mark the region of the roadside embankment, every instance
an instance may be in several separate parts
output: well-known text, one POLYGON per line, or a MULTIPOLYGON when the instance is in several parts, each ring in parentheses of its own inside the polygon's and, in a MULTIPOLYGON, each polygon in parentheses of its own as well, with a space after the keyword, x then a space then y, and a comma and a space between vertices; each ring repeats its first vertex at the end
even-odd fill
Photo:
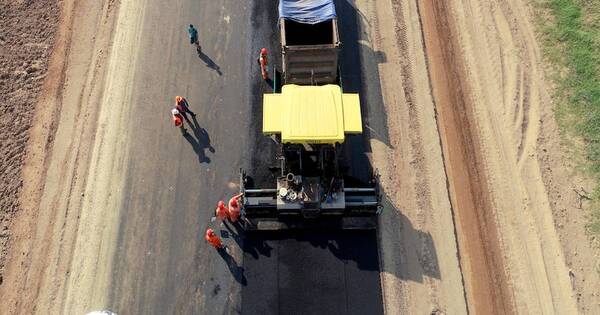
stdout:
POLYGON ((365 88, 361 93, 363 105, 368 108, 365 114, 365 131, 370 139, 370 157, 375 168, 379 170, 385 195, 384 209, 379 222, 379 247, 384 308, 387 314, 466 314, 467 310, 462 277, 458 259, 457 245, 438 131, 435 121, 436 116, 428 78, 427 67, 420 24, 416 1, 399 1, 362 0, 353 2, 362 31, 358 38, 365 88))
POLYGON ((540 153, 543 157, 547 169, 543 176, 553 200, 552 206, 556 225, 558 230, 580 311, 591 314, 600 313, 600 218, 600 163, 598 157, 600 153, 600 36, 598 30, 600 23, 600 1, 550 0, 537 0, 532 2, 536 15, 537 33, 544 59, 544 70, 552 85, 550 91, 553 105, 548 110, 550 119, 544 119, 546 134, 540 153))
POLYGON ((23 187, 22 172, 26 157, 26 148, 29 142, 29 132, 32 124, 37 102, 42 90, 44 80, 48 73, 48 62, 54 46, 55 36, 60 14, 59 0, 41 0, 32 2, 18 1, 0 1, 0 286, 3 281, 5 261, 11 237, 11 224, 21 208, 19 197, 23 187))
MULTIPOLYGON (((114 206, 115 199, 110 199, 105 195, 117 196, 115 191, 107 191, 106 187, 118 188, 118 175, 107 179, 106 174, 121 174, 118 163, 120 143, 125 140, 121 122, 128 117, 119 111, 126 108, 118 93, 105 92, 105 83, 111 58, 112 47, 128 49, 127 38, 113 45, 112 41, 119 2, 114 1, 66 0, 61 3, 61 12, 55 45, 44 84, 33 119, 23 173, 23 188, 19 197, 22 207, 11 226, 11 243, 7 255, 4 282, 0 289, 1 311, 10 314, 62 313, 77 314, 104 307, 107 275, 113 250, 114 221, 118 214, 114 206), (99 154, 100 143, 105 148, 103 156, 99 154)), ((131 61, 129 54, 120 64, 112 62, 112 68, 119 68, 126 72, 128 68, 121 64, 131 61)), ((24 4, 24 12, 36 3, 29 1, 24 4)), ((113 85, 125 86, 115 79, 113 85)), ((131 25, 122 21, 124 30, 131 25)), ((138 21, 131 17, 129 24, 138 21)), ((113 72, 113 77, 122 78, 113 72)))
POLYGON ((568 191, 569 187, 555 181, 549 186, 549 173, 564 171, 564 166, 554 170, 548 165, 547 152, 556 150, 551 140, 559 136, 551 130, 552 115, 547 83, 544 79, 543 66, 533 27, 530 8, 521 0, 444 2, 419 0, 433 89, 457 230, 461 263, 470 311, 477 313, 544 313, 572 314, 577 312, 578 295, 572 284, 572 271, 567 264, 554 213, 558 201, 552 190, 568 191))

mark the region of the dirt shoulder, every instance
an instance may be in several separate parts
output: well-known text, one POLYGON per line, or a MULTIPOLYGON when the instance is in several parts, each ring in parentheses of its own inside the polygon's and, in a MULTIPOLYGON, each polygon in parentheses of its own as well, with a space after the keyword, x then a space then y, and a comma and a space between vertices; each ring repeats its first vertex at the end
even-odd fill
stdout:
POLYGON ((49 60, 55 46, 56 31, 60 15, 60 6, 57 0, 43 0, 34 2, 16 1, 0 1, 0 194, 0 286, 3 282, 5 264, 9 244, 12 238, 10 226, 21 208, 19 197, 23 188, 22 172, 26 157, 26 148, 30 140, 29 132, 32 125, 37 102, 42 92, 45 79, 53 73, 49 68, 49 60))
POLYGON ((380 223, 380 245, 384 302, 387 313, 467 313, 597 313, 597 273, 593 271, 595 252, 589 246, 582 224, 565 224, 582 220, 583 213, 574 209, 577 196, 572 190, 581 183, 569 176, 569 163, 562 157, 540 53, 532 24, 530 8, 522 0, 446 2, 419 0, 415 1, 356 1, 356 6, 370 37, 363 38, 362 60, 372 72, 366 74, 368 80, 379 80, 381 91, 374 84, 366 93, 369 103, 383 102, 387 119, 378 122, 370 118, 380 115, 366 115, 367 130, 374 139, 371 143, 373 164, 382 172, 382 183, 389 201, 380 223))
MULTIPOLYGON (((449 176, 454 200, 464 186, 460 183, 465 175, 479 178, 481 187, 470 188, 475 201, 476 224, 483 228, 477 234, 467 222, 460 219, 460 213, 466 209, 456 200, 453 204, 458 219, 459 247, 461 254, 461 266, 476 253, 469 250, 469 242, 480 239, 484 255, 494 276, 487 280, 479 272, 469 276, 470 268, 464 268, 469 306, 477 312, 480 292, 474 286, 477 281, 487 282, 492 279, 492 298, 504 300, 504 312, 573 314, 579 311, 596 313, 597 303, 592 300, 582 303, 580 297, 594 294, 588 288, 573 285, 573 272, 566 258, 564 243, 557 228, 557 195, 551 190, 559 190, 567 197, 573 188, 554 177, 553 185, 549 185, 548 173, 555 168, 560 177, 568 173, 566 163, 555 163, 560 160, 560 148, 551 146, 552 139, 559 139, 558 133, 553 132, 552 104, 548 96, 548 85, 544 79, 543 66, 533 27, 530 8, 521 0, 503 1, 472 1, 450 2, 420 1, 423 15, 429 10, 437 21, 446 19, 448 23, 437 32, 450 35, 445 41, 438 36, 442 53, 437 55, 428 48, 430 60, 441 59, 441 64, 451 64, 449 75, 444 78, 432 77, 434 92, 439 85, 449 85, 454 94, 461 93, 458 102, 435 97, 441 122, 444 110, 456 111, 461 122, 457 130, 469 130, 469 137, 476 149, 472 154, 467 151, 463 159, 475 161, 475 167, 470 171, 449 176), (499 286, 503 289, 501 294, 493 289, 499 286), (465 103, 466 107, 456 106, 465 103)), ((452 158, 452 150, 465 150, 447 141, 453 135, 442 132, 447 161, 452 158)), ((598 287, 597 274, 591 272, 587 279, 598 287)), ((579 248, 587 254, 592 254, 586 241, 579 248)), ((585 236, 584 229, 581 225, 579 230, 572 230, 573 235, 585 236)), ((452 165, 447 164, 450 174, 452 165)))
POLYGON ((467 114, 473 111, 473 104, 465 70, 465 65, 459 50, 457 39, 459 30, 453 28, 449 8, 442 2, 421 1, 420 10, 431 81, 444 153, 445 164, 449 179, 450 194, 455 216, 459 247, 469 309, 477 314, 511 313, 514 308, 511 288, 505 272, 505 261, 501 250, 495 217, 489 194, 490 188, 485 168, 478 130, 474 120, 467 114))
MULTIPOLYGON (((101 233, 112 225, 88 221, 89 213, 83 201, 86 194, 91 195, 86 186, 90 173, 98 175, 98 171, 90 170, 97 142, 105 140, 104 135, 97 135, 98 126, 102 124, 100 110, 103 106, 104 84, 117 6, 115 0, 102 3, 91 1, 63 1, 55 46, 51 59, 48 72, 33 120, 23 174, 23 188, 19 198, 23 208, 14 219, 11 228, 11 239, 6 264, 4 281, 0 287, 0 296, 3 312, 11 314, 30 314, 44 312, 57 313, 81 313, 90 309, 90 302, 96 292, 90 291, 91 283, 83 281, 72 284, 74 273, 80 272, 82 265, 100 266, 88 275, 100 274, 104 272, 102 261, 93 256, 77 254, 77 245, 82 246, 79 234, 87 233, 95 235, 97 241, 106 235, 101 233), (69 299, 73 292, 81 294, 69 299)), ((97 248, 96 241, 88 238, 87 248, 98 255, 106 256, 107 247, 97 248)), ((113 217, 97 210, 96 216, 103 216, 108 220, 113 217)), ((94 288, 102 290, 102 283, 98 282, 94 288)))
POLYGON ((367 133, 371 139, 370 146, 372 164, 381 172, 381 181, 385 194, 384 209, 379 221, 379 239, 384 306, 387 314, 441 314, 466 314, 467 309, 453 220, 433 99, 430 87, 416 1, 354 1, 363 32, 359 38, 362 64, 367 88, 363 93, 364 104, 368 104, 368 111, 364 116, 367 133))

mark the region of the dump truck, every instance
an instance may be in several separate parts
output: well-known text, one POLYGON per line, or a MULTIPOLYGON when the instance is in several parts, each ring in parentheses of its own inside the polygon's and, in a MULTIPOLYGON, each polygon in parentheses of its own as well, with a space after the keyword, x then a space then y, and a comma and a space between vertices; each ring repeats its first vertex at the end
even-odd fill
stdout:
POLYGON ((243 227, 247 230, 266 230, 320 228, 349 229, 376 229, 377 216, 381 210, 378 177, 375 173, 368 180, 358 181, 347 174, 340 165, 346 137, 361 134, 363 130, 359 95, 355 93, 344 93, 341 86, 341 78, 338 64, 341 46, 338 30, 336 11, 333 0, 280 0, 279 5, 279 29, 282 55, 281 88, 263 95, 262 133, 277 142, 276 175, 273 184, 267 187, 256 187, 245 169, 240 172, 240 191, 243 195, 241 214, 243 227))

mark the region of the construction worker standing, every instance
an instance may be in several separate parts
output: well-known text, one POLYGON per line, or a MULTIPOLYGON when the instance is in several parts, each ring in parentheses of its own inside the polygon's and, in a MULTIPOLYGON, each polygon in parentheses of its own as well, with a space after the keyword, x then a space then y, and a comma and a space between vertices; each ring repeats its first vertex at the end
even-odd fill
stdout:
POLYGON ((205 235, 205 240, 216 249, 222 249, 224 246, 221 240, 215 233, 213 229, 209 228, 208 228, 205 235))
POLYGON ((181 130, 185 132, 186 131, 183 125, 183 118, 181 114, 177 108, 173 108, 171 111, 173 122, 175 126, 180 128, 181 130))
POLYGON ((175 98, 176 102, 175 103, 175 107, 189 123, 189 120, 187 116, 187 113, 191 114, 193 118, 197 115, 189 109, 189 104, 186 99, 181 96, 176 96, 175 98))
POLYGON ((229 218, 229 209, 225 206, 224 201, 223 202, 222 200, 217 203, 217 206, 215 210, 215 215, 219 220, 223 221, 228 218, 229 218))
POLYGON ((266 48, 262 48, 260 52, 259 56, 257 60, 261 70, 261 74, 263 79, 266 80, 269 78, 267 69, 268 65, 267 54, 267 50, 266 48))
POLYGON ((239 194, 234 196, 230 199, 228 204, 229 210, 229 218, 232 222, 236 222, 240 216, 241 207, 240 198, 241 198, 243 194, 241 193, 239 194))
POLYGON ((194 26, 191 24, 190 23, 188 30, 189 35, 190 39, 190 44, 195 44, 198 50, 201 50, 198 38, 198 33, 194 26))

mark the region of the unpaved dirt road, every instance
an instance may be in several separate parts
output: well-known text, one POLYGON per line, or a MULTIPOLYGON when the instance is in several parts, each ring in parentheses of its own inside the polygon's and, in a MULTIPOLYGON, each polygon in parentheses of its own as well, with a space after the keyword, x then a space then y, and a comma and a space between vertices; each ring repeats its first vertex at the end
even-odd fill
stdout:
MULTIPOLYGON (((598 261, 598 251, 591 248, 582 224, 581 211, 576 209, 568 163, 561 162, 559 137, 552 115, 552 106, 543 76, 541 55, 536 44, 529 7, 522 1, 421 1, 355 1, 364 19, 366 51, 362 57, 373 64, 371 74, 379 73, 382 95, 387 121, 367 121, 373 136, 385 134, 386 124, 389 138, 372 136, 372 158, 376 167, 389 175, 382 178, 386 191, 396 209, 395 217, 385 212, 380 223, 380 242, 386 311, 416 313, 424 311, 454 313, 543 313, 548 314, 597 313, 599 305, 597 288, 600 284, 594 261, 598 261), (398 270, 399 277, 385 273, 388 269, 398 270), (586 259, 575 259, 581 249, 586 259), (581 270, 579 276, 573 276, 573 269, 581 270)), ((367 89, 367 98, 377 94, 376 88, 367 89)))
MULTIPOLYGON (((205 245, 200 235, 209 223, 213 203, 236 190, 237 168, 250 166, 262 152, 251 149, 257 141, 253 131, 251 109, 265 87, 254 84, 252 50, 276 43, 269 15, 256 8, 275 8, 270 1, 186 1, 176 4, 155 0, 90 1, 64 1, 64 16, 58 35, 65 45, 53 59, 55 69, 65 69, 45 92, 32 132, 32 142, 24 174, 23 212, 12 228, 14 241, 0 292, 3 313, 78 313, 106 307, 127 313, 250 313, 254 310, 270 313, 305 309, 319 312, 305 302, 316 296, 329 303, 319 311, 350 313, 356 288, 341 283, 363 283, 369 291, 359 307, 382 301, 385 314, 543 313, 548 314, 599 313, 597 289, 600 285, 587 239, 570 211, 566 171, 554 139, 558 140, 527 6, 522 0, 406 1, 402 0, 336 0, 344 44, 342 67, 347 88, 361 93, 366 141, 366 157, 381 171, 386 201, 376 239, 370 234, 354 244, 344 243, 357 235, 329 237, 327 242, 309 237, 278 237, 250 241, 257 255, 237 247, 238 236, 229 234, 230 256, 221 257, 205 245), (199 117, 185 138, 170 125, 168 110, 174 95, 185 94, 199 117), (185 28, 189 22, 197 24, 204 53, 199 56, 187 42, 185 28), (314 266, 321 259, 329 279, 312 279, 302 260, 289 258, 296 253, 314 266), (379 260, 379 264, 346 249, 354 246, 379 260), (256 292, 268 292, 269 302, 256 301, 256 292), (557 215, 566 228, 557 233, 557 215), (579 242, 573 255, 573 241, 565 241, 564 235, 579 242), (338 301, 346 302, 345 308, 334 308, 338 301), (264 254, 268 246, 274 254, 264 254)), ((358 169, 365 158, 352 165, 358 169)))
MULTIPOLYGON (((552 208, 556 203, 548 193, 542 178, 549 168, 538 154, 540 143, 545 137, 558 138, 557 134, 542 134, 541 126, 551 108, 543 76, 539 49, 536 45, 528 8, 520 1, 481 2, 475 1, 445 3, 423 1, 421 6, 427 51, 430 60, 432 84, 438 112, 454 211, 458 222, 457 229, 465 274, 467 296, 476 311, 491 306, 484 298, 478 303, 481 284, 491 283, 489 294, 496 311, 527 313, 545 313, 572 314, 579 310, 593 313, 598 310, 597 297, 586 287, 573 286, 563 251, 554 221, 552 208), (468 247, 473 245, 479 239, 483 246, 482 256, 468 247), (466 194, 474 197, 474 208, 460 201, 466 194), (488 274, 472 269, 482 265, 483 259, 487 263, 488 274), (470 187, 461 184, 463 174, 469 174, 470 187), (464 146, 455 146, 462 136, 464 146), (468 167, 462 171, 461 163, 468 167), (468 220, 471 215, 476 222, 468 220)), ((587 266, 588 280, 598 284, 598 273, 587 266)), ((591 255, 589 243, 584 241, 581 245, 591 255)), ((582 224, 574 234, 585 235, 582 224)), ((562 188, 566 195, 572 188, 567 186, 562 188)))

